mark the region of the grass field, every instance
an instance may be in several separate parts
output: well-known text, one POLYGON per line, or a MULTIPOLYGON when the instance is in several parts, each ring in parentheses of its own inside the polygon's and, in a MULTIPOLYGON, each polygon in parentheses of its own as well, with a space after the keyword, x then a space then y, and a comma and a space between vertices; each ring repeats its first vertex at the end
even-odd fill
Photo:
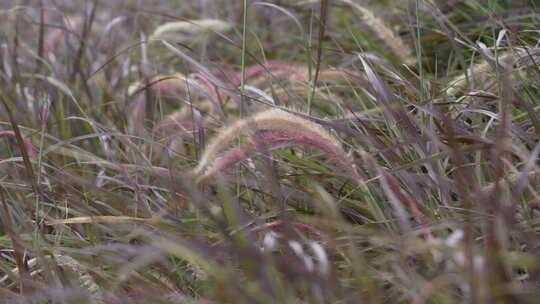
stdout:
POLYGON ((130 1, 126 0, 3 0, 0 5, 0 303, 529 303, 540 300, 540 31, 540 5, 535 0, 270 0, 266 2, 235 0, 130 1))

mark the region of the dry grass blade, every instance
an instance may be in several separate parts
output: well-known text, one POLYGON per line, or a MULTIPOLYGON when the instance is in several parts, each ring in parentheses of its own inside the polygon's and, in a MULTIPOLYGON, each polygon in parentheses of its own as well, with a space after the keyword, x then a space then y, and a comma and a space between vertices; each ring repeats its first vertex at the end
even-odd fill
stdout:
POLYGON ((14 223, 11 217, 7 203, 4 196, 3 189, 0 189, 0 200, 2 205, 3 223, 6 230, 11 240, 12 244, 13 252, 18 270, 20 275, 20 285, 19 290, 21 294, 28 293, 32 291, 31 285, 31 277, 24 260, 24 253, 25 249, 22 245, 14 229, 14 223))
MULTIPOLYGON (((326 234, 311 226, 303 223, 295 222, 286 223, 291 225, 299 230, 304 231, 315 236, 325 240, 330 239, 326 234)), ((256 233, 261 231, 270 230, 276 230, 281 228, 286 225, 283 221, 279 220, 280 221, 276 221, 256 226, 249 229, 249 233, 256 233)))
POLYGON ((34 171, 28 154, 28 150, 27 143, 24 139, 10 107, 8 105, 5 99, 4 95, 0 95, 0 99, 6 111, 9 118, 10 123, 13 129, 14 134, 19 146, 25 167, 27 178, 36 196, 39 197, 41 195, 39 186, 36 181, 34 171))
POLYGON ((79 285, 88 291, 90 295, 90 299, 94 304, 103 303, 103 295, 102 291, 100 287, 96 282, 88 270, 88 266, 83 265, 75 259, 67 255, 61 254, 54 254, 53 257, 58 266, 73 272, 73 275, 77 277, 79 282, 79 285))
POLYGON ((139 223, 152 224, 157 222, 157 220, 153 218, 141 218, 125 216, 91 216, 89 217, 81 217, 62 219, 48 221, 44 221, 46 225, 73 224, 94 223, 139 223))

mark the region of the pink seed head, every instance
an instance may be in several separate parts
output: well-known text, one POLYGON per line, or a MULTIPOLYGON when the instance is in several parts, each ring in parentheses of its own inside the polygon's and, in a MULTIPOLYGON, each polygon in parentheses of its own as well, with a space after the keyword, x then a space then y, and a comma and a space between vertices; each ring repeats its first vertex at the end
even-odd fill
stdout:
POLYGON ((228 150, 223 156, 219 157, 211 168, 205 174, 203 179, 208 178, 218 172, 221 172, 230 168, 240 161, 246 158, 258 150, 271 150, 281 148, 288 146, 301 145, 309 145, 320 149, 330 158, 336 161, 339 167, 341 167, 345 172, 349 172, 356 179, 362 179, 352 163, 347 158, 337 147, 323 138, 307 132, 284 130, 273 130, 269 131, 262 131, 253 135, 250 140, 237 147, 228 150))
MULTIPOLYGON (((24 147, 28 153, 35 157, 35 156, 39 155, 39 152, 38 151, 26 137, 24 137, 22 138, 24 147)), ((16 136, 15 132, 11 131, 0 131, 0 137, 11 137, 16 138, 16 136)))

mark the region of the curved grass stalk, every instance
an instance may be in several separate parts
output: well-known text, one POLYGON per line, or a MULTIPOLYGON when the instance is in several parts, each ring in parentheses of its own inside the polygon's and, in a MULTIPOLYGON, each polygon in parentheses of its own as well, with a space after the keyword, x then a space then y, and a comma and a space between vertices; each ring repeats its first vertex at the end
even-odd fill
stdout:
POLYGON ((215 99, 221 98, 225 98, 227 96, 224 92, 219 90, 218 86, 213 83, 210 79, 203 74, 201 73, 194 73, 189 75, 189 77, 195 80, 200 82, 206 86, 212 95, 215 99))
MULTIPOLYGON (((34 147, 30 141, 25 137, 22 138, 24 147, 28 153, 32 155, 33 156, 38 156, 39 154, 38 150, 34 147)), ((11 131, 0 131, 0 138, 3 137, 11 137, 16 138, 15 132, 11 131)))
POLYGON ((183 109, 173 113, 162 120, 155 125, 152 132, 156 135, 161 135, 167 132, 165 131, 172 128, 176 130, 180 129, 180 133, 176 134, 183 138, 193 137, 193 132, 196 132, 196 126, 194 122, 190 119, 186 117, 188 113, 183 109))
POLYGON ((266 72, 270 74, 274 77, 279 78, 292 74, 295 74, 300 72, 304 72, 301 66, 296 65, 296 64, 283 61, 269 60, 263 65, 259 64, 248 67, 245 72, 245 77, 246 81, 252 80, 260 76, 265 76, 266 72))
POLYGON ((146 84, 139 82, 130 85, 128 89, 128 95, 132 96, 138 94, 143 90, 150 89, 154 93, 163 95, 168 97, 172 97, 177 96, 178 92, 188 92, 188 85, 193 84, 193 81, 184 75, 180 73, 175 73, 168 75, 158 75, 154 77, 146 84))
MULTIPOLYGON (((128 89, 128 95, 133 96, 138 94, 147 89, 151 90, 152 93, 162 95, 168 97, 178 97, 178 94, 182 93, 188 95, 198 93, 198 95, 209 100, 214 104, 219 93, 217 89, 211 81, 205 76, 198 73, 191 74, 188 76, 178 73, 167 75, 158 75, 154 77, 146 84, 139 82, 131 84, 128 89)), ((214 105, 214 111, 219 112, 216 105, 214 105)))
POLYGON ((400 60, 407 65, 413 65, 416 63, 416 59, 413 55, 412 51, 398 35, 382 20, 378 18, 368 9, 350 0, 338 0, 349 5, 358 11, 362 15, 362 19, 368 27, 369 26, 378 38, 383 41, 400 60))
MULTIPOLYGON (((188 96, 198 92, 198 95, 203 97, 211 106, 211 111, 218 114, 223 117, 223 113, 220 104, 216 101, 219 93, 215 87, 208 81, 204 81, 196 75, 194 77, 190 76, 186 76, 180 73, 168 75, 160 75, 153 77, 145 86, 142 82, 137 82, 131 85, 128 90, 128 95, 135 96, 146 89, 151 90, 152 93, 168 97, 178 97, 180 93, 188 96)), ((129 120, 129 132, 133 134, 138 133, 139 127, 144 117, 144 113, 146 106, 146 100, 142 95, 138 95, 135 100, 132 107, 129 120)))
MULTIPOLYGON (((251 66, 246 69, 246 81, 256 87, 261 87, 268 83, 268 73, 273 78, 278 80, 283 79, 291 83, 298 82, 305 82, 309 81, 308 74, 308 67, 294 63, 283 61, 274 61, 267 61, 264 65, 259 64, 251 66)), ((363 75, 356 73, 358 72, 347 70, 338 70, 326 69, 319 72, 319 81, 324 82, 331 82, 343 80, 355 81, 364 79, 363 75)))

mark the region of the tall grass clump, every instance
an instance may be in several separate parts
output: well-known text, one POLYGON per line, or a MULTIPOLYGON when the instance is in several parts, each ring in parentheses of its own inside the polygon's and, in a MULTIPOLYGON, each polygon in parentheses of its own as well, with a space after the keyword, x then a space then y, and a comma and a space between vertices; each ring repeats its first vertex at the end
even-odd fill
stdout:
POLYGON ((527 0, 389 1, 120 1, 6 1, 0 3, 0 303, 537 303, 540 296, 540 241, 539 96, 538 4, 527 0))

